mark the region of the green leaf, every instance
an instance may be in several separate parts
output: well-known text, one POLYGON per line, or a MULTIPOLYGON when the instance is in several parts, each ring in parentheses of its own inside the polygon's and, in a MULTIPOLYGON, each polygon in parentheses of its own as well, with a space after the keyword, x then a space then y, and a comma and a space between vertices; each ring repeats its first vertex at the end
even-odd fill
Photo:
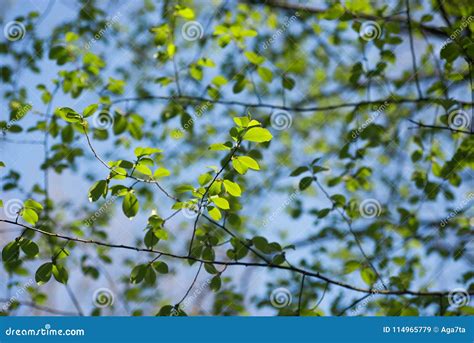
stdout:
POLYGON ((32 258, 38 255, 39 251, 38 245, 32 241, 27 239, 22 239, 20 242, 20 246, 22 251, 30 258, 32 258))
POLYGON ((222 217, 222 215, 219 209, 215 207, 208 207, 208 211, 211 218, 217 221, 221 219, 222 217))
POLYGON ((159 241, 158 237, 156 237, 153 231, 154 230, 148 230, 145 235, 144 238, 144 243, 146 247, 150 248, 157 244, 159 241))
POLYGON ((31 199, 29 199, 25 201, 23 207, 35 210, 37 212, 41 212, 43 209, 43 205, 38 202, 31 199))
POLYGON ((285 89, 291 90, 293 89, 295 85, 295 81, 291 78, 286 76, 283 76, 282 79, 282 84, 285 89))
POLYGON ((102 195, 105 199, 105 197, 107 193, 107 188, 108 184, 105 180, 101 180, 97 182, 89 189, 89 191, 88 198, 90 202, 94 202, 98 200, 102 195))
POLYGON ((273 74, 271 70, 265 67, 259 66, 261 67, 258 67, 257 71, 262 80, 268 83, 271 83, 273 79, 273 74))
POLYGON ((137 158, 143 157, 144 156, 153 154, 157 153, 161 153, 163 151, 162 149, 147 147, 138 147, 134 149, 134 153, 137 158))
POLYGON ((237 126, 244 128, 246 128, 248 125, 250 121, 251 120, 247 117, 234 117, 233 119, 237 126))
POLYGON ((141 264, 133 268, 131 274, 130 278, 130 282, 134 284, 138 284, 138 283, 142 282, 145 277, 147 269, 147 265, 141 264))
POLYGON ((256 127, 252 127, 254 128, 251 128, 244 134, 243 139, 248 141, 260 143, 270 141, 273 137, 269 130, 268 130, 264 128, 256 127))
POLYGON ((372 286, 375 282, 377 278, 377 277, 375 273, 371 268, 367 267, 363 269, 360 272, 361 277, 366 284, 370 286, 372 286))
POLYGON ((153 263, 153 267, 155 268, 158 273, 163 274, 167 274, 169 271, 168 265, 165 262, 159 261, 153 263))
POLYGON ((214 143, 216 144, 212 144, 209 146, 209 150, 214 151, 221 151, 230 150, 232 146, 231 143, 229 147, 228 145, 221 143, 214 143))
POLYGON ((133 219, 136 215, 138 213, 139 207, 139 203, 137 198, 133 192, 134 191, 129 191, 125 196, 122 203, 122 208, 123 212, 129 219, 133 219))
POLYGON ((215 77, 214 77, 212 81, 211 82, 217 87, 221 87, 227 84, 228 82, 226 78, 223 76, 219 75, 215 77))
POLYGON ((16 240, 9 243, 3 248, 2 253, 2 258, 3 262, 8 263, 18 260, 20 252, 19 245, 17 241, 16 240))
POLYGON ((313 180, 313 177, 305 177, 301 179, 299 183, 299 188, 300 190, 304 190, 308 188, 311 184, 313 180))
POLYGON ((252 241, 253 243, 257 249, 265 253, 271 253, 272 251, 271 247, 270 247, 266 238, 259 236, 257 236, 252 239, 252 241))
POLYGON ((309 168, 305 166, 301 166, 297 168, 291 172, 290 176, 298 176, 303 173, 309 171, 309 168))
POLYGON ((344 272, 345 274, 349 274, 359 269, 361 265, 360 262, 352 260, 347 262, 346 263, 344 267, 344 272))
POLYGON ((156 282, 156 273, 152 266, 151 265, 147 265, 146 271, 145 274, 145 282, 149 285, 154 285, 156 282))
POLYGON ((211 197, 210 200, 218 207, 225 210, 230 208, 229 203, 225 198, 219 197, 211 197))
POLYGON ((53 264, 52 268, 52 272, 54 277, 58 282, 63 284, 67 284, 69 276, 67 271, 66 268, 60 265, 53 264))
POLYGON ((257 161, 252 158, 248 156, 240 156, 235 158, 235 160, 237 160, 246 167, 255 170, 260 170, 260 166, 258 165, 257 161))
POLYGON ((223 183, 225 188, 227 192, 233 196, 238 197, 242 196, 241 195, 241 190, 240 186, 236 183, 229 180, 224 180, 223 183))
POLYGON ((98 108, 98 104, 91 104, 84 109, 83 113, 83 117, 86 118, 91 116, 96 112, 98 108))
POLYGON ((219 291, 219 288, 220 290, 222 284, 221 280, 220 275, 215 275, 211 280, 211 281, 209 285, 210 289, 214 291, 215 292, 219 291))
POLYGON ((109 77, 109 82, 106 89, 115 94, 123 94, 124 92, 125 81, 109 77))
POLYGON ((244 54, 247 58, 252 64, 258 65, 264 62, 265 60, 265 58, 251 51, 245 51, 244 54))
POLYGON ((35 278, 36 282, 40 285, 46 283, 50 280, 52 275, 53 265, 50 261, 40 266, 37 270, 35 274, 35 278))
POLYGON ((248 168, 248 167, 241 162, 240 162, 238 158, 236 158, 232 160, 232 164, 234 168, 238 173, 243 175, 244 174, 247 172, 248 168))
POLYGON ((138 163, 135 167, 135 172, 137 172, 143 174, 147 176, 151 176, 152 174, 152 170, 151 172, 150 168, 145 165, 138 163))
POLYGON ((2 161, 0 161, 0 168, 5 167, 6 166, 4 162, 2 161))
POLYGON ((39 218, 39 217, 36 211, 30 208, 24 208, 20 213, 21 217, 28 223, 32 225, 35 225, 39 218))
POLYGON ((190 8, 178 5, 176 6, 175 15, 186 19, 193 19, 195 15, 194 16, 194 11, 190 8))
POLYGON ((73 123, 77 123, 81 121, 82 120, 80 114, 73 110, 73 109, 66 107, 61 107, 57 112, 58 115, 63 119, 68 122, 73 123))
POLYGON ((168 235, 167 231, 166 231, 162 229, 156 229, 155 231, 154 229, 154 234, 157 238, 162 240, 166 240, 168 239, 168 235))

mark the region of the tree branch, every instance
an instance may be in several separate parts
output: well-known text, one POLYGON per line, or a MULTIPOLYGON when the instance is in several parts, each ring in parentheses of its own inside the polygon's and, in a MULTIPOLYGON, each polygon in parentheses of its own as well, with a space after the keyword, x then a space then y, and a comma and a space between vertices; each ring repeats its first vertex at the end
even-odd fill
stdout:
MULTIPOLYGON (((206 102, 214 104, 233 105, 250 108, 263 108, 284 110, 292 112, 318 112, 338 109, 355 107, 355 108, 374 105, 381 105, 387 102, 393 104, 397 104, 410 103, 414 104, 431 103, 438 103, 440 99, 438 98, 427 98, 427 97, 415 99, 407 98, 395 98, 391 97, 386 99, 374 100, 370 101, 350 102, 332 105, 307 107, 295 107, 262 103, 251 103, 235 100, 229 100, 213 99, 204 97, 187 95, 175 96, 157 96, 150 96, 123 98, 119 98, 112 101, 111 104, 116 104, 124 102, 158 101, 171 101, 202 102, 206 102)), ((459 104, 463 106, 472 106, 474 103, 460 100, 454 100, 459 104)))
MULTIPOLYGON (((72 312, 61 310, 56 309, 36 304, 35 302, 27 301, 19 301, 15 300, 14 303, 19 305, 20 306, 24 306, 32 308, 49 313, 54 314, 68 316, 76 316, 77 314, 76 312, 72 312)), ((5 303, 10 303, 12 299, 8 299, 0 298, 0 302, 5 303)))
MULTIPOLYGON (((277 0, 269 0, 264 2, 266 6, 288 10, 306 12, 313 14, 322 14, 327 13, 328 9, 325 9, 308 6, 304 4, 291 3, 277 0)), ((345 14, 350 16, 354 19, 363 19, 377 21, 387 21, 400 23, 403 29, 408 30, 406 18, 399 16, 379 16, 371 14, 350 11, 345 8, 345 14)), ((446 39, 447 35, 445 32, 437 27, 427 25, 414 21, 413 24, 422 30, 442 39, 446 39)), ((255 4, 260 4, 257 0, 247 0, 248 3, 255 4)))
MULTIPOLYGON (((115 244, 92 240, 83 239, 45 231, 38 228, 32 227, 13 221, 0 218, 0 222, 3 222, 23 227, 24 229, 33 231, 41 234, 47 236, 70 241, 81 243, 128 250, 133 250, 139 252, 145 252, 164 255, 171 258, 183 260, 189 260, 198 262, 216 264, 226 266, 234 266, 257 267, 284 270, 320 279, 343 288, 354 291, 370 294, 393 295, 428 296, 447 296, 450 291, 434 291, 430 292, 426 291, 400 290, 390 290, 368 289, 355 286, 333 279, 318 272, 309 271, 298 267, 254 262, 207 260, 186 255, 179 255, 172 253, 151 249, 119 244, 115 244)), ((469 295, 474 295, 474 291, 469 291, 469 295)))
POLYGON ((408 119, 408 121, 418 126, 413 128, 425 128, 430 129, 447 130, 453 132, 462 133, 470 135, 473 135, 474 133, 474 132, 467 131, 458 129, 455 129, 448 126, 440 126, 434 125, 424 124, 421 122, 416 121, 411 119, 408 119))

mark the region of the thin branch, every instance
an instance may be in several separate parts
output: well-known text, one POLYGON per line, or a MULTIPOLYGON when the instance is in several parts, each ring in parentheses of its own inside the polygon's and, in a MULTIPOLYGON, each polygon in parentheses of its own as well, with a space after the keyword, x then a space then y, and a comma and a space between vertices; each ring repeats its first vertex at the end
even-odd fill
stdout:
MULTIPOLYGON (((132 97, 128 98, 120 98, 111 102, 112 105, 124 102, 158 101, 172 101, 208 102, 214 104, 233 105, 251 108, 261 108, 276 109, 297 112, 318 112, 346 108, 356 108, 364 106, 381 105, 387 102, 393 104, 397 104, 412 103, 416 104, 427 103, 438 103, 440 99, 436 98, 420 98, 416 99, 404 98, 395 98, 391 97, 386 99, 374 100, 370 101, 350 102, 332 105, 307 107, 295 107, 262 103, 250 103, 234 100, 213 99, 204 97, 186 95, 176 96, 157 96, 132 97)), ((454 100, 459 104, 463 106, 472 106, 474 103, 460 100, 454 100)))
POLYGON ((79 316, 84 316, 83 312, 77 299, 71 288, 67 285, 65 285, 67 292, 77 311, 77 314, 81 315, 79 316))
POLYGON ((322 302, 324 298, 329 287, 329 283, 327 282, 322 294, 321 297, 318 302, 312 310, 315 311, 313 310, 317 309, 322 302))
POLYGON ((169 193, 169 192, 160 185, 158 181, 154 180, 149 180, 138 178, 130 174, 123 174, 119 173, 108 165, 98 154, 93 146, 90 138, 87 132, 87 130, 85 126, 83 126, 83 130, 89 147, 95 158, 103 165, 109 170, 119 175, 138 181, 138 182, 149 183, 155 184, 162 193, 169 198, 175 201, 179 201, 180 200, 169 193))
MULTIPOLYGON (((323 14, 327 13, 328 9, 317 8, 309 6, 305 4, 292 3, 278 0, 271 0, 263 2, 267 6, 289 10, 307 12, 313 14, 323 14)), ((406 23, 406 18, 399 16, 379 16, 377 15, 350 11, 346 8, 344 13, 354 18, 358 18, 367 20, 397 22, 403 25, 402 28, 407 30, 406 23)), ((434 35, 435 36, 444 39, 448 36, 443 30, 437 27, 427 25, 417 22, 413 22, 413 24, 420 29, 434 35)), ((246 2, 257 4, 261 3, 254 0, 246 0, 246 2)))
POLYGON ((227 159, 223 164, 221 168, 216 174, 208 186, 207 186, 203 195, 199 202, 198 206, 196 219, 195 219, 193 227, 193 231, 191 239, 189 246, 189 250, 188 254, 191 255, 192 249, 198 222, 201 214, 203 205, 206 197, 210 189, 220 175, 225 169, 228 165, 239 148, 240 146, 241 141, 240 139, 230 153, 227 159))
POLYGON ((354 238, 355 241, 359 249, 363 256, 382 284, 386 290, 388 289, 383 280, 381 276, 364 250, 362 246, 361 242, 356 233, 353 229, 351 220, 347 217, 345 213, 339 209, 329 194, 322 185, 316 177, 313 177, 316 183, 319 188, 333 205, 338 213, 339 213, 341 217, 346 223, 350 232, 354 238))
POLYGON ((423 98, 423 94, 422 93, 418 76, 418 70, 416 62, 416 58, 414 45, 412 28, 411 23, 409 0, 406 0, 407 22, 409 37, 410 48, 411 52, 413 69, 416 86, 418 93, 419 98, 423 98))
POLYGON ((301 282, 299 295, 298 300, 298 316, 300 316, 301 312, 301 306, 302 298, 304 287, 304 283, 306 275, 307 274, 303 274, 302 277, 301 282))
MULTIPOLYGON (((45 306, 39 305, 34 302, 28 301, 15 301, 14 303, 19 305, 20 306, 24 306, 32 308, 49 313, 54 314, 68 316, 76 316, 77 314, 76 312, 72 312, 60 310, 52 308, 45 306)), ((6 299, 0 298, 0 302, 5 303, 10 303, 12 299, 6 299)))
POLYGON ((211 223, 225 231, 228 234, 232 237, 238 239, 243 246, 260 258, 268 264, 272 263, 264 256, 254 249, 248 244, 246 243, 245 239, 240 238, 232 232, 224 225, 221 224, 215 221, 211 218, 204 214, 201 215, 211 223))
POLYGON ((462 133, 470 135, 473 135, 474 133, 474 132, 467 131, 458 129, 455 129, 448 126, 441 126, 425 124, 421 122, 416 121, 411 119, 408 119, 408 121, 418 126, 413 128, 426 128, 430 129, 447 130, 453 132, 462 133))
POLYGON ((367 294, 362 297, 358 299, 345 308, 340 312, 339 312, 338 316, 342 316, 345 312, 355 306, 359 303, 372 295, 373 294, 367 294))
MULTIPOLYGON (((230 261, 208 260, 203 259, 186 255, 179 255, 172 253, 151 249, 119 244, 115 244, 92 240, 83 239, 45 231, 38 228, 32 227, 10 220, 0 219, 0 222, 3 222, 23 227, 25 229, 39 233, 43 235, 60 239, 81 243, 128 250, 133 250, 139 252, 145 252, 157 254, 161 254, 168 257, 176 259, 221 265, 226 266, 234 266, 257 267, 275 269, 285 270, 296 273, 303 274, 307 276, 317 278, 346 289, 363 293, 373 294, 392 295, 431 296, 447 296, 450 291, 434 291, 430 292, 426 291, 398 290, 390 290, 368 289, 355 286, 336 280, 330 278, 320 273, 307 270, 297 267, 267 263, 250 262, 240 261, 230 261)), ((474 291, 469 291, 469 295, 474 295, 474 291)))
POLYGON ((176 305, 177 308, 186 298, 189 294, 193 287, 199 275, 203 265, 203 262, 201 262, 199 266, 198 270, 192 282, 187 291, 183 297, 176 305))
POLYGON ((4 138, 2 138, 1 141, 2 142, 14 144, 24 144, 39 145, 43 145, 44 143, 43 141, 39 140, 15 140, 4 138))

